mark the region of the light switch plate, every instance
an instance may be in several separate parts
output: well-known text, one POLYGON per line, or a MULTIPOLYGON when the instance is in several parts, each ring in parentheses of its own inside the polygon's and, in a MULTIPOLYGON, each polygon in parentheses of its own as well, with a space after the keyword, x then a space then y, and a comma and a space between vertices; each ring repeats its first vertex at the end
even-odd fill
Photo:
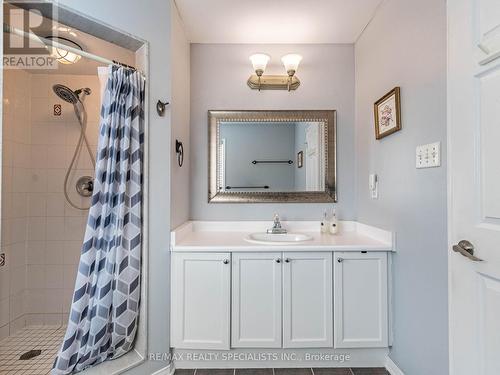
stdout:
POLYGON ((430 143, 431 144, 421 145, 416 147, 416 168, 420 169, 423 168, 428 168, 439 167, 441 166, 440 149, 440 142, 430 143))
POLYGON ((370 174, 369 177, 369 188, 370 194, 372 199, 378 199, 378 176, 375 174, 370 174))

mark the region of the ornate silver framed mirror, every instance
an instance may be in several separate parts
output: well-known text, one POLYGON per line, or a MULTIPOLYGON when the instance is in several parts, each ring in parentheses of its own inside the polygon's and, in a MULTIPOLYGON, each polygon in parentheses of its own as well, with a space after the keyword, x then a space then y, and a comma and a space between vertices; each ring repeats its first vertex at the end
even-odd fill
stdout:
POLYGON ((208 112, 209 132, 209 184, 208 199, 209 203, 263 203, 267 202, 324 203, 337 201, 336 176, 336 110, 223 111, 213 110, 208 112))

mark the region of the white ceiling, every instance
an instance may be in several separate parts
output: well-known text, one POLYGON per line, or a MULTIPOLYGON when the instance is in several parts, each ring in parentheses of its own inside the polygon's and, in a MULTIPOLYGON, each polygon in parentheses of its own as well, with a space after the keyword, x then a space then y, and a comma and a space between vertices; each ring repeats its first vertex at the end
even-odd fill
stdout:
POLYGON ((353 43, 373 16, 378 6, 384 0, 202 0, 175 0, 185 27, 188 38, 192 43, 353 43))

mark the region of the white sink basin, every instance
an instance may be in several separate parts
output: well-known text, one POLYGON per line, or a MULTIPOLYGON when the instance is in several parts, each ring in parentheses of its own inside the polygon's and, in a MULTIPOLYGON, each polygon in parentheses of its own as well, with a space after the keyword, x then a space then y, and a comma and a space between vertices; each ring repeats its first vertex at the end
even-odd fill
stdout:
POLYGON ((310 235, 294 233, 278 234, 272 234, 261 232, 259 233, 254 233, 250 234, 244 238, 245 241, 253 243, 265 244, 274 245, 278 245, 299 244, 305 241, 309 241, 313 239, 310 235))

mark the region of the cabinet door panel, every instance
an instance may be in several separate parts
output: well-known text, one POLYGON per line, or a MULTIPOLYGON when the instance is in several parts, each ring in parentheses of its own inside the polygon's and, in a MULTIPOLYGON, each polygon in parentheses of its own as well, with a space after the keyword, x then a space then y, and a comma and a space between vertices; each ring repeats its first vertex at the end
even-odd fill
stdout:
POLYGON ((335 317, 335 324, 334 335, 336 348, 377 347, 388 347, 387 280, 387 254, 379 252, 362 253, 358 252, 336 252, 334 256, 334 264, 335 290, 334 295, 335 317))
POLYGON ((230 301, 230 254, 224 253, 174 253, 172 257, 172 315, 171 320, 172 346, 177 348, 200 349, 229 349, 230 301))
POLYGON ((299 253, 284 253, 283 276, 283 335, 284 347, 289 348, 328 347, 333 346, 332 311, 332 253, 322 252, 315 253, 307 252, 299 253))
POLYGON ((232 260, 232 347, 253 348, 261 347, 274 348, 281 347, 281 253, 234 253, 232 260))

